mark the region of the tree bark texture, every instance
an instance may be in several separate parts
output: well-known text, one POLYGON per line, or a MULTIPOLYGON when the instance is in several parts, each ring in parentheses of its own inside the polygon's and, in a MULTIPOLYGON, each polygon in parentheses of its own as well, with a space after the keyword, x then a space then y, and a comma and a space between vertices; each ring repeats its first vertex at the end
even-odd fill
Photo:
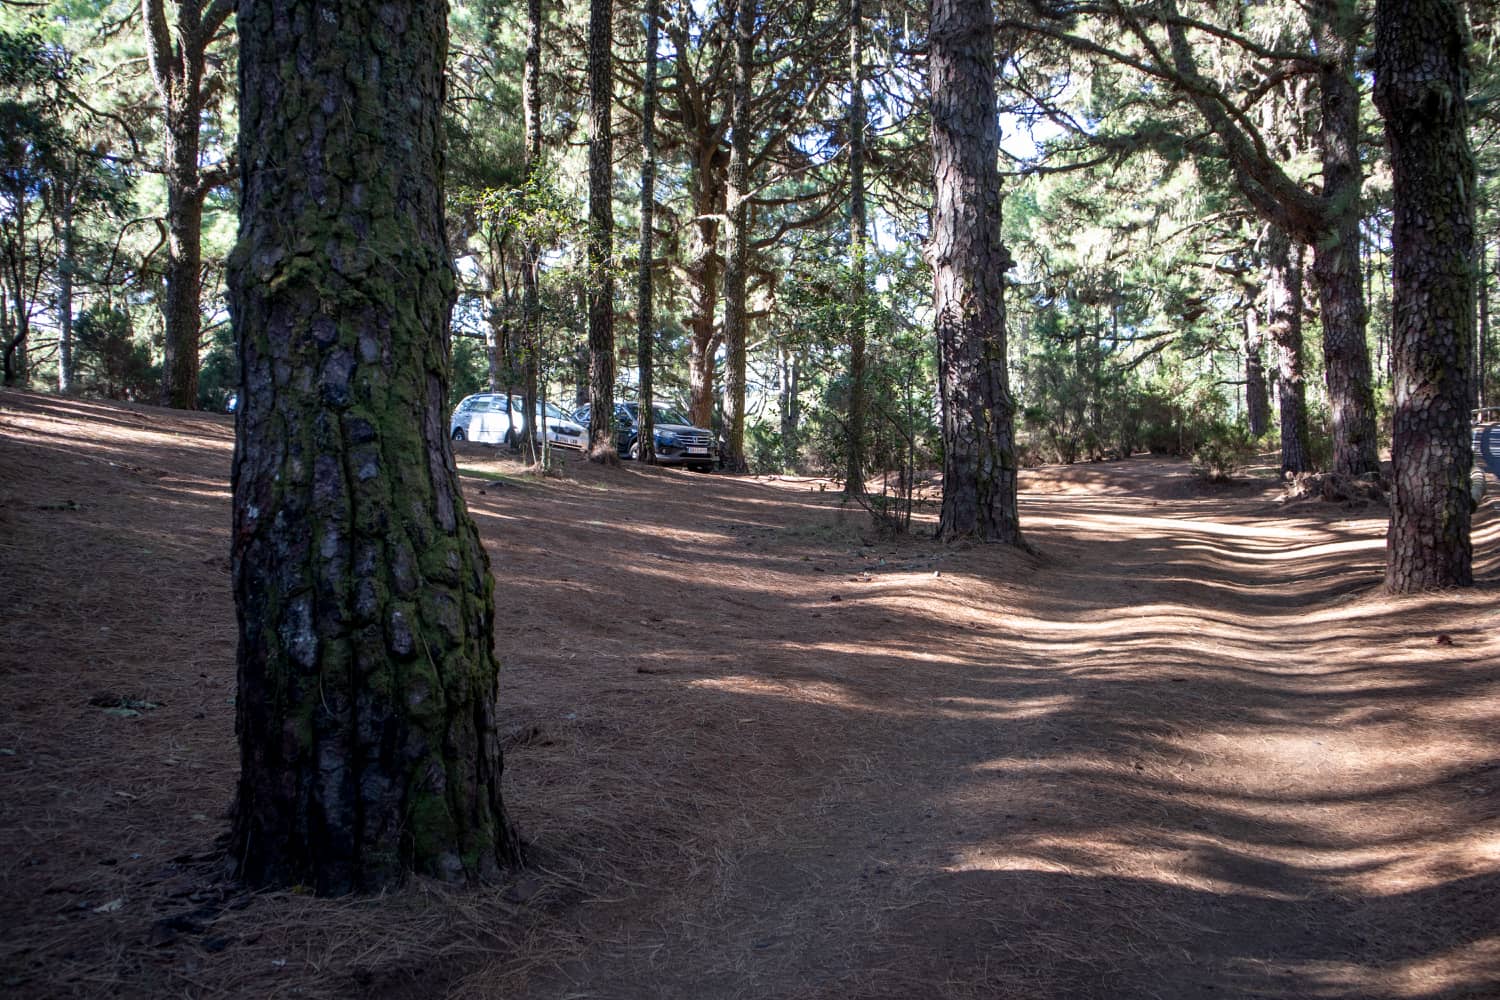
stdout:
POLYGON ((1277 392, 1279 407, 1282 474, 1313 471, 1308 433, 1303 348, 1302 312, 1303 284, 1300 251, 1294 252, 1289 236, 1276 226, 1269 226, 1266 241, 1266 309, 1270 335, 1277 349, 1277 392))
POLYGON ((448 336, 455 284, 444 225, 442 125, 447 6, 438 0, 399 5, 353 0, 332 7, 309 0, 243 0, 240 7, 242 228, 229 264, 230 302, 242 372, 233 473, 232 569, 239 631, 236 725, 242 759, 230 847, 241 877, 255 885, 308 885, 323 895, 382 889, 411 871, 455 881, 486 878, 520 857, 501 799, 501 756, 496 725, 497 665, 493 650, 493 584, 481 539, 463 504, 447 434, 448 336))
POLYGON ((719 221, 725 212, 726 198, 723 168, 714 162, 714 147, 704 148, 700 140, 697 161, 688 178, 695 218, 688 224, 689 249, 682 270, 688 303, 687 325, 689 334, 689 397, 690 417, 696 426, 713 428, 716 353, 723 339, 722 330, 716 327, 715 316, 724 263, 718 247, 719 221))
POLYGON ((752 63, 756 10, 755 0, 736 0, 732 22, 735 42, 735 62, 731 93, 730 148, 726 201, 723 331, 727 357, 725 385, 725 452, 721 458, 727 472, 747 471, 744 442, 746 415, 748 315, 747 301, 750 200, 748 164, 750 152, 750 110, 752 63))
POLYGON ((844 492, 851 497, 864 494, 866 399, 866 345, 865 312, 867 302, 866 255, 867 214, 864 172, 867 114, 864 93, 863 38, 863 0, 849 0, 849 47, 851 88, 849 112, 849 235, 851 278, 851 304, 849 338, 849 403, 846 426, 847 442, 844 492))
POLYGON ((1366 317, 1359 252, 1362 172, 1358 154, 1360 93, 1354 75, 1362 17, 1354 0, 1314 0, 1308 10, 1321 65, 1319 76, 1320 123, 1317 141, 1323 169, 1322 198, 1325 204, 1325 228, 1314 245, 1313 270, 1318 289, 1326 381, 1331 414, 1335 472, 1351 476, 1380 471, 1369 350, 1365 339, 1366 317))
POLYGON ((642 95, 642 150, 639 252, 637 283, 637 359, 639 384, 638 461, 654 465, 654 350, 655 328, 653 294, 653 278, 656 152, 655 118, 656 114, 660 9, 660 0, 645 0, 645 62, 642 95))
POLYGON ((929 70, 934 182, 933 228, 926 252, 933 271, 944 453, 944 493, 938 533, 939 538, 975 537, 981 540, 1023 545, 1017 511, 1017 461, 1013 434, 1014 404, 1008 383, 1003 286, 1008 257, 1000 241, 1001 227, 993 17, 989 0, 931 0, 929 70))
POLYGON ((595 461, 610 463, 617 461, 614 433, 614 383, 615 379, 613 286, 612 267, 613 239, 612 190, 612 84, 611 61, 613 0, 590 0, 588 72, 589 102, 588 196, 589 226, 587 250, 588 280, 587 300, 590 398, 589 457, 595 461))
POLYGON ((1469 376, 1473 350, 1475 280, 1473 275, 1475 163, 1468 136, 1469 36, 1461 7, 1452 0, 1379 0, 1376 11, 1375 101, 1385 120, 1393 177, 1393 354, 1395 369, 1392 456, 1394 486, 1387 544, 1386 587, 1395 594, 1472 584, 1470 467, 1473 459, 1469 412, 1469 376))
POLYGON ((143 0, 142 12, 148 63, 165 112, 164 159, 167 200, 167 235, 166 290, 163 312, 165 335, 161 405, 182 409, 196 409, 199 368, 201 280, 201 235, 203 202, 209 187, 200 168, 200 132, 205 101, 204 82, 207 49, 233 9, 232 0, 217 0, 206 6, 202 0, 143 0), (175 22, 169 25, 166 13, 169 3, 175 13, 175 22))

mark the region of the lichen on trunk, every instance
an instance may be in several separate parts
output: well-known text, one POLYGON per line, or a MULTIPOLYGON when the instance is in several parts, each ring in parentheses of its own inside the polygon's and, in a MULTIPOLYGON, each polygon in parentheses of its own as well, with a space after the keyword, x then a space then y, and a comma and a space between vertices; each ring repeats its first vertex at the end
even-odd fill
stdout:
POLYGON ((239 631, 236 725, 242 757, 230 848, 240 876, 255 885, 309 885, 324 894, 379 890, 412 871, 450 880, 486 878, 519 858, 519 844, 503 809, 496 719, 497 667, 493 650, 493 583, 478 532, 464 508, 446 429, 449 316, 455 287, 443 221, 441 116, 447 8, 440 1, 401 5, 351 1, 332 8, 305 0, 244 1, 240 7, 242 227, 229 267, 231 309, 242 373, 233 474, 232 567, 239 631))

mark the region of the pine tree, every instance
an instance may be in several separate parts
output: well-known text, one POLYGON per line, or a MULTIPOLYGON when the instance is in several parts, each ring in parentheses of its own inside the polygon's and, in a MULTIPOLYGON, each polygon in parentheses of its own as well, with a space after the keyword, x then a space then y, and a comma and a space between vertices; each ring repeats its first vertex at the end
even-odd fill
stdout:
POLYGON ((236 726, 242 759, 230 847, 241 877, 255 885, 310 885, 323 895, 381 889, 414 871, 450 880, 483 879, 519 857, 501 799, 501 758, 496 727, 497 666, 493 650, 493 583, 486 554, 462 500, 447 434, 448 335, 455 280, 444 224, 442 134, 447 4, 433 0, 398 6, 355 0, 333 7, 308 0, 256 0, 241 7, 241 152, 243 200, 239 241, 230 262, 231 306, 243 376, 233 471, 232 568, 239 632, 236 726))

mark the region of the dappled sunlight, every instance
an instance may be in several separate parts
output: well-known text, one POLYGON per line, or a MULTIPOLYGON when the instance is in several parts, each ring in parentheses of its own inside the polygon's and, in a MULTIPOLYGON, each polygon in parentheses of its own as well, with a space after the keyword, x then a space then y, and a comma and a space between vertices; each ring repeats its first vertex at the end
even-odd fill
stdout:
MULTIPOLYGON (((865 512, 807 484, 590 465, 573 455, 543 476, 490 449, 461 447, 462 485, 494 570, 507 795, 534 855, 537 901, 504 910, 558 920, 583 983, 655 982, 664 955, 710 954, 749 976, 793 965, 816 977, 833 956, 899 986, 913 962, 975 996, 1257 996, 1433 1000, 1447 990, 1481 995, 1500 967, 1492 916, 1500 888, 1500 763, 1500 614, 1495 597, 1500 518, 1484 513, 1474 531, 1480 587, 1395 601, 1379 593, 1382 521, 1313 503, 1285 510, 1264 491, 1201 497, 1180 464, 1149 460, 1026 473, 1022 515, 1038 554, 880 534, 865 512), (999 962, 1030 977, 995 985, 999 962), (1112 941, 1111 965, 1096 965, 1095 941, 1112 941)), ((140 874, 205 846, 233 786, 234 614, 228 591, 229 420, 9 395, 0 410, 9 538, 32 538, 28 549, 5 548, 10 581, 27 580, 0 629, 12 638, 47 636, 48 654, 0 665, 0 693, 18 722, 0 734, 37 787, 32 825, 0 824, 0 832, 39 865, 7 869, 14 886, 51 907, 20 920, 52 919, 50 886, 93 907, 123 897, 119 925, 144 940, 156 915, 140 874), (89 703, 98 692, 152 701, 150 717, 117 720, 89 703), (65 823, 88 848, 54 861, 49 839, 65 823), (144 832, 182 813, 205 817, 162 830, 160 852, 144 832), (67 757, 39 752, 52 737, 69 740, 67 757), (108 890, 74 889, 74 869, 108 890)), ((234 945, 262 966, 291 952, 276 937, 234 945)), ((283 913, 288 901, 264 900, 245 919, 283 913)), ((864 996, 841 980, 815 996, 864 996)))

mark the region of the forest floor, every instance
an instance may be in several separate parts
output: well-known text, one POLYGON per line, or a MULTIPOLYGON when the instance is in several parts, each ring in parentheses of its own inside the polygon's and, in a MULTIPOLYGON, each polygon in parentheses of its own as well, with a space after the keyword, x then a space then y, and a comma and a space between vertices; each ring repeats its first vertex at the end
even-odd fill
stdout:
POLYGON ((530 869, 503 886, 463 891, 422 880, 377 899, 318 900, 299 892, 247 894, 226 881, 216 848, 237 770, 233 715, 235 625, 227 575, 231 422, 227 418, 0 391, 0 993, 10 996, 657 998, 1444 998, 1500 996, 1500 520, 1493 494, 1475 521, 1477 587, 1397 601, 1379 594, 1385 509, 1281 499, 1269 472, 1220 488, 1197 483, 1184 463, 1153 459, 1038 469, 1023 476, 1022 520, 1037 554, 876 537, 867 515, 815 480, 759 479, 565 461, 561 477, 531 477, 489 448, 462 446, 457 459, 498 580, 507 799, 530 849, 530 869))

